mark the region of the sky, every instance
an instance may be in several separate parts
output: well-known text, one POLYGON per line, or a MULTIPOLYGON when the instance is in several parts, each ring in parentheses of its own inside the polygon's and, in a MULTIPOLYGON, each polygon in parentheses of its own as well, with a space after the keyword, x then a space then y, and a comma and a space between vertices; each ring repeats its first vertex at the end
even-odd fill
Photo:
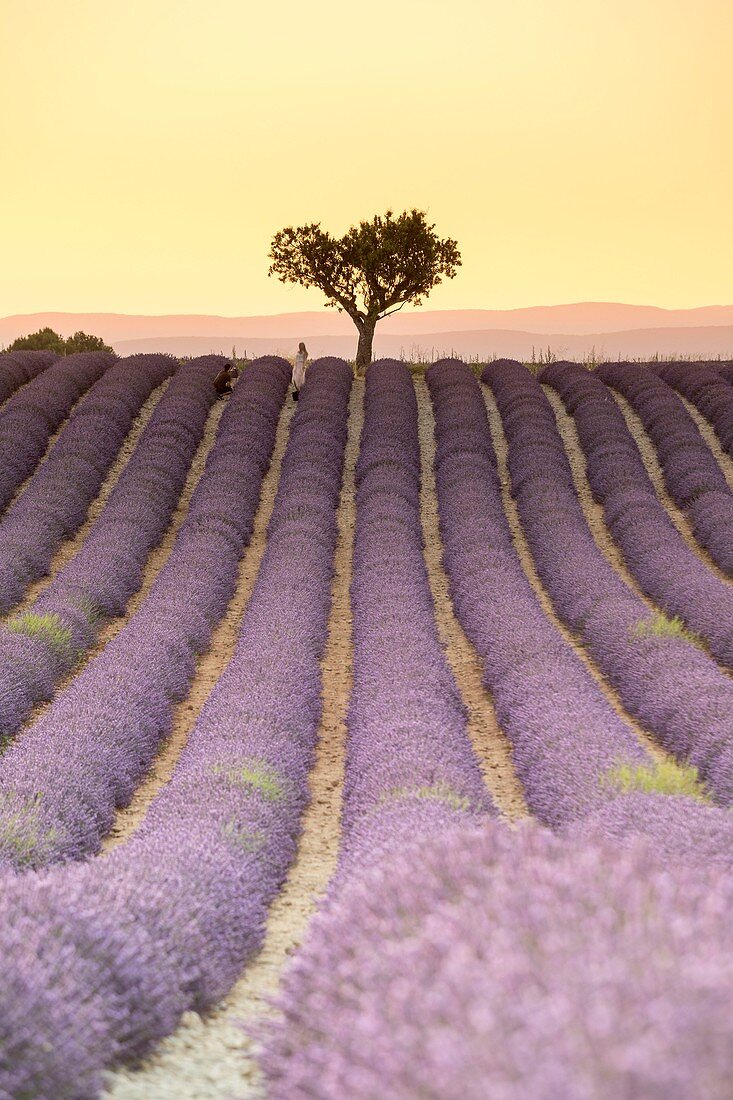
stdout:
POLYGON ((387 209, 424 208, 440 234, 457 239, 464 260, 457 277, 434 290, 425 308, 502 308, 590 300, 644 303, 676 308, 733 302, 733 70, 733 7, 728 0, 375 0, 366 5, 315 0, 0 0, 0 315, 48 310, 241 315, 321 308, 320 292, 285 285, 267 276, 269 240, 283 226, 317 221, 334 234, 387 209))

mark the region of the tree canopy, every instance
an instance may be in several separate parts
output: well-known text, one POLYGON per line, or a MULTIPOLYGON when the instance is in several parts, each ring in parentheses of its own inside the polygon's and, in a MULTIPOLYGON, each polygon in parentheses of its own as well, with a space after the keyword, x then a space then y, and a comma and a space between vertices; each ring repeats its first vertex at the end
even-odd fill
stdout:
POLYGON ((16 339, 9 346, 8 351, 27 350, 51 350, 63 355, 89 351, 101 351, 114 354, 113 349, 104 342, 102 338, 79 331, 67 338, 61 336, 49 327, 44 327, 36 332, 16 339))
POLYGON ((376 323, 410 303, 418 306, 443 277, 453 278, 461 261, 456 240, 438 238, 434 225, 427 222, 425 212, 414 209, 396 216, 390 211, 352 227, 340 238, 333 237, 317 223, 283 229, 276 234, 271 245, 269 275, 277 275, 282 281, 320 289, 326 297, 326 305, 345 311, 351 317, 359 333, 357 368, 371 361, 372 342, 376 323))

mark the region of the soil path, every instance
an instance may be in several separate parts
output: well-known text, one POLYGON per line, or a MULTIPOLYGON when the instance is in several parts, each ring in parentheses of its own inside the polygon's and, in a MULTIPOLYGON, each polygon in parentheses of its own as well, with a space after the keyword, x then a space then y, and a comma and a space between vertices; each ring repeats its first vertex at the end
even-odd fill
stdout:
POLYGON ((28 476, 19 485, 4 508, 0 508, 0 514, 4 514, 13 504, 24 491, 37 470, 45 463, 53 447, 57 441, 61 433, 67 426, 71 417, 79 405, 89 393, 92 387, 96 383, 92 383, 76 400, 65 417, 54 432, 49 437, 45 449, 28 476))
MULTIPOLYGON (((558 394, 548 386, 544 386, 544 390, 553 408, 558 429, 562 438, 570 465, 574 483, 586 520, 596 543, 610 563, 633 592, 644 601, 650 611, 668 614, 662 606, 646 595, 626 565, 622 554, 606 525, 602 506, 595 501, 587 476, 586 463, 573 417, 568 414, 558 394)), ((715 661, 721 672, 729 677, 733 674, 726 665, 718 661, 710 651, 705 639, 701 638, 700 643, 711 660, 715 661)))
POLYGON ((703 415, 696 406, 681 394, 675 391, 676 395, 680 398, 696 425, 705 442, 713 454, 724 475, 729 489, 733 490, 733 461, 730 457, 722 448, 717 435, 712 425, 703 415))
POLYGON ((138 787, 130 803, 118 812, 111 831, 103 843, 103 852, 126 840, 141 823, 151 802, 162 786, 168 782, 200 712, 216 682, 231 659, 265 548, 267 527, 273 507, 283 455, 286 447, 293 408, 288 404, 283 408, 278 423, 272 458, 262 484, 261 494, 255 517, 252 536, 240 562, 235 592, 220 623, 213 632, 209 647, 197 660, 195 673, 187 697, 175 707, 171 732, 156 756, 146 777, 138 787))
POLYGON ((660 610, 654 602, 644 593, 627 567, 622 554, 612 537, 606 525, 603 508, 594 498, 587 477, 587 467, 574 420, 567 412, 558 394, 549 386, 542 387, 553 409, 558 430, 562 440, 571 470, 575 489, 587 524, 598 547, 631 590, 644 601, 651 611, 660 610))
MULTIPOLYGON (((80 661, 63 680, 56 685, 54 697, 58 696, 83 670, 122 629, 150 592, 158 574, 163 567, 173 547, 178 532, 186 517, 191 499, 203 471, 208 453, 212 446, 225 405, 221 402, 216 402, 208 417, 201 442, 195 454, 182 492, 170 523, 161 541, 150 555, 143 570, 141 586, 128 602, 123 616, 108 621, 99 632, 96 642, 82 657, 80 661)), ((52 704, 53 699, 36 706, 16 735, 20 738, 25 727, 34 723, 52 704)))
POLYGON ((111 1073, 105 1100, 249 1100, 264 1094, 254 1055, 254 1046, 246 1031, 273 1011, 268 1000, 276 994, 279 978, 289 956, 296 950, 336 865, 340 836, 340 810, 344 771, 347 705, 351 689, 352 627, 349 590, 351 578, 355 512, 354 472, 363 417, 364 382, 355 381, 349 406, 349 430, 338 518, 339 529, 327 640, 321 665, 323 706, 315 763, 310 776, 311 801, 305 813, 297 855, 281 891, 270 908, 263 948, 219 1007, 203 1017, 187 1012, 175 1034, 163 1041, 139 1070, 111 1073))
POLYGON ((637 722, 625 709, 621 700, 577 637, 568 629, 556 613, 554 606, 538 575, 532 554, 526 539, 516 505, 510 491, 510 479, 507 462, 508 449, 501 416, 492 393, 486 385, 482 387, 492 438, 497 457, 498 471, 501 483, 504 508, 510 527, 515 547, 524 571, 538 598, 544 612, 584 664, 599 686, 608 702, 616 712, 633 730, 642 746, 658 761, 671 760, 669 754, 657 743, 652 734, 637 722))
POLYGON ((490 793, 502 815, 511 822, 529 816, 523 789, 514 767, 511 743, 499 725, 490 693, 484 688, 482 661, 455 616, 449 593, 449 583, 443 565, 434 469, 435 447, 433 410, 426 383, 420 379, 415 382, 418 405, 421 464, 421 515, 425 544, 425 560, 433 598, 438 631, 450 667, 468 711, 468 732, 490 793))
POLYGON ((672 499, 667 490, 661 465, 653 442, 643 426, 642 422, 629 403, 620 393, 609 387, 609 392, 616 402, 624 417, 638 449, 644 465, 658 498, 665 508, 675 526, 690 550, 694 552, 716 576, 726 584, 733 584, 733 578, 729 578, 718 566, 708 552, 697 542, 690 523, 684 513, 672 499))
POLYGON ((98 519, 152 416, 171 380, 167 379, 159 387, 154 390, 142 407, 129 432, 123 441, 118 455, 105 478, 97 495, 90 505, 86 519, 75 535, 62 544, 52 559, 48 573, 43 577, 30 585, 22 599, 7 613, 8 617, 27 610, 54 578, 80 550, 94 522, 98 519))

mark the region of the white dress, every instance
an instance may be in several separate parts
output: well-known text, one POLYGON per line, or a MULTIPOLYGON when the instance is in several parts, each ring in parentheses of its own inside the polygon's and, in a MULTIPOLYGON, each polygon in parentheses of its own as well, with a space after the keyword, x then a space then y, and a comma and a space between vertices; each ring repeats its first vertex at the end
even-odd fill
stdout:
POLYGON ((292 377, 294 386, 299 390, 303 387, 305 381, 307 354, 299 351, 296 355, 292 377))

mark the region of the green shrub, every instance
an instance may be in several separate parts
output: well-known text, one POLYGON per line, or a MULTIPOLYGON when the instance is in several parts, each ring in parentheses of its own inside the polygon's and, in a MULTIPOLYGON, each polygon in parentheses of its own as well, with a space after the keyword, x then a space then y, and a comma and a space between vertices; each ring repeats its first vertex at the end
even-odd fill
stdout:
POLYGON ((675 796, 686 796, 705 803, 712 801, 704 784, 700 779, 696 767, 677 763, 671 759, 647 764, 635 765, 620 763, 601 776, 601 785, 621 793, 637 791, 675 796))
POLYGON ((700 636, 689 630, 678 616, 670 618, 661 612, 654 612, 649 619, 640 620, 630 629, 631 636, 636 639, 651 637, 662 638, 675 638, 686 642, 704 650, 705 646, 700 636))
POLYGON ((100 610, 88 596, 81 595, 70 601, 74 606, 76 606, 85 618, 90 626, 97 627, 104 617, 100 610))
POLYGON ((65 664, 72 664, 75 656, 72 644, 72 630, 63 624, 56 613, 42 615, 32 612, 26 612, 16 616, 7 622, 6 627, 10 632, 23 634, 31 638, 37 638, 44 642, 65 664))
POLYGON ((260 758, 248 758, 237 763, 224 765, 213 765, 212 774, 222 776, 230 783, 241 788, 259 792, 267 801, 279 801, 284 798, 287 790, 287 782, 264 760, 260 758))

